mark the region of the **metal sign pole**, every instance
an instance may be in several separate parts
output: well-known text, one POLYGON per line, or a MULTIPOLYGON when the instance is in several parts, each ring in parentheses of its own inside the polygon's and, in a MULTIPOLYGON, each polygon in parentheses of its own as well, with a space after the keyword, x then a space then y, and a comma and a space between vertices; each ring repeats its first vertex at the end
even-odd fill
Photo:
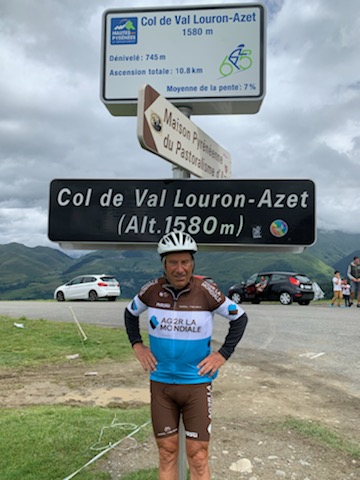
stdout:
POLYGON ((186 444, 185 430, 182 416, 181 414, 179 425, 179 444, 178 467, 178 476, 179 480, 186 480, 187 476, 187 466, 186 447, 185 442, 186 444))
POLYGON ((173 178, 177 179, 181 179, 190 178, 190 173, 182 168, 174 165, 172 168, 173 172, 173 178))
MULTIPOLYGON (((178 466, 178 476, 179 480, 187 480, 187 467, 186 444, 186 440, 184 424, 182 415, 181 414, 179 425, 179 443, 178 466)), ((174 164, 172 168, 173 173, 173 177, 178 179, 183 178, 190 178, 190 172, 174 164)), ((190 119, 191 109, 186 107, 180 107, 179 110, 190 119)))

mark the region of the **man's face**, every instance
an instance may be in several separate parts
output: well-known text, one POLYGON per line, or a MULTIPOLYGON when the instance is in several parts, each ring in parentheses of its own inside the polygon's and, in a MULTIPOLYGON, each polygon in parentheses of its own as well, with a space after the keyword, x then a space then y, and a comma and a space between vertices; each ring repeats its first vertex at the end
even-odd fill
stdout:
POLYGON ((166 255, 164 263, 164 268, 165 274, 168 280, 174 288, 178 290, 184 288, 189 282, 192 275, 194 266, 194 262, 192 257, 190 253, 186 252, 180 252, 178 253, 171 253, 166 255))

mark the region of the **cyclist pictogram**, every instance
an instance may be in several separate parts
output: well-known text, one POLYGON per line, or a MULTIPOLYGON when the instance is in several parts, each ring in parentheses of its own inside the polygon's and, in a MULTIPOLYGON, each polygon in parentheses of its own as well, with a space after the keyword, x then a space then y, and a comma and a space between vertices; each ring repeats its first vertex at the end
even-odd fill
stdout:
POLYGON ((252 50, 243 48, 246 46, 241 43, 228 55, 224 58, 219 68, 222 77, 226 77, 232 74, 232 73, 247 70, 252 67, 253 61, 251 57, 252 53, 252 50))

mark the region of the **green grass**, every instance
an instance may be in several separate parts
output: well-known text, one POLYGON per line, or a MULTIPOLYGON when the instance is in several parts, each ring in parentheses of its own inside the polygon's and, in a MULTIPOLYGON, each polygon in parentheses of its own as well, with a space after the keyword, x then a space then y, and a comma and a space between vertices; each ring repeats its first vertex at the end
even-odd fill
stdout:
POLYGON ((290 418, 283 423, 284 428, 292 430, 305 437, 315 440, 319 443, 332 448, 349 454, 356 459, 360 459, 360 446, 348 440, 329 428, 316 422, 300 419, 290 418))
POLYGON ((46 364, 68 363, 67 355, 79 354, 82 360, 86 362, 94 362, 109 359, 121 362, 132 359, 133 353, 125 331, 120 328, 107 328, 88 325, 81 325, 87 337, 87 341, 83 340, 75 323, 61 323, 44 320, 30 320, 23 317, 14 320, 0 315, 0 368, 11 368, 40 366, 46 364), (15 323, 22 324, 24 328, 14 327, 15 323))
MULTIPOLYGON (((0 409, 0 480, 61 480, 79 469, 100 452, 90 449, 98 440, 102 427, 111 425, 116 414, 116 423, 131 423, 140 426, 150 419, 149 407, 128 410, 93 407, 69 407, 60 405, 52 407, 30 407, 18 409, 6 408, 0 409)), ((25 317, 14 319, 0 315, 0 368, 24 369, 73 362, 65 357, 79 352, 81 359, 75 361, 92 362, 114 360, 120 363, 135 359, 124 329, 81 325, 88 338, 84 342, 75 323, 61 323, 44 320, 30 320, 25 317), (23 328, 17 327, 13 324, 21 324, 23 328)), ((98 471, 98 465, 94 463, 75 476, 76 480, 110 480, 109 473, 98 471)), ((105 430, 101 441, 106 445, 116 442, 133 431, 133 427, 123 431, 119 426, 105 430)), ((142 441, 152 433, 149 426, 137 433, 135 437, 138 441, 142 441)))
MULTIPOLYGON (((134 427, 129 425, 125 428, 116 427, 106 430, 100 440, 100 434, 102 427, 111 425, 116 417, 115 423, 131 423, 140 426, 149 420, 149 407, 133 410, 126 410, 91 407, 75 407, 57 406, 55 407, 29 407, 25 409, 0 409, 0 471, 2 480, 61 480, 78 470, 98 454, 100 450, 92 450, 91 447, 106 447, 110 442, 114 443, 133 432, 134 427)), ((79 480, 110 480, 110 475, 105 472, 101 472, 95 462, 82 470, 75 478, 79 480)), ((147 426, 140 430, 134 437, 138 441, 144 441, 151 432, 151 427, 147 426)))
MULTIPOLYGON (((136 472, 133 472, 123 477, 122 476, 123 480, 158 480, 158 470, 157 468, 155 469, 148 469, 136 472)), ((191 479, 188 471, 187 475, 187 479, 191 479)))
POLYGON ((140 471, 134 472, 133 472, 123 477, 122 476, 123 480, 158 480, 158 469, 148 469, 140 471))

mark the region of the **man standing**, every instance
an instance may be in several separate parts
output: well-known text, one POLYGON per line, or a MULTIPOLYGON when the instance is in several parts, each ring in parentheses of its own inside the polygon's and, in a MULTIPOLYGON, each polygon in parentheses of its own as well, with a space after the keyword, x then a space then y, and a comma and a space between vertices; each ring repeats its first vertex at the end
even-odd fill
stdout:
POLYGON ((353 303, 355 298, 357 299, 357 307, 360 307, 360 258, 357 256, 355 256, 352 262, 348 265, 347 275, 350 280, 351 289, 350 298, 350 307, 353 303))
POLYGON ((186 438, 186 448, 191 480, 210 480, 208 453, 211 425, 212 382, 216 377, 219 369, 231 355, 244 333, 247 322, 247 315, 242 309, 222 294, 215 284, 193 277, 194 261, 197 245, 193 238, 187 233, 175 231, 163 236, 158 245, 158 251, 163 262, 164 276, 147 283, 134 298, 125 311, 125 326, 135 354, 145 371, 150 371, 151 413, 154 433, 159 451, 159 480, 178 480, 177 464, 179 447, 179 420, 182 413, 186 438), (211 352, 211 341, 213 320, 215 313, 229 319, 229 331, 221 348, 217 351, 211 352), (143 344, 139 326, 139 315, 148 308, 148 322, 150 349, 143 344))

